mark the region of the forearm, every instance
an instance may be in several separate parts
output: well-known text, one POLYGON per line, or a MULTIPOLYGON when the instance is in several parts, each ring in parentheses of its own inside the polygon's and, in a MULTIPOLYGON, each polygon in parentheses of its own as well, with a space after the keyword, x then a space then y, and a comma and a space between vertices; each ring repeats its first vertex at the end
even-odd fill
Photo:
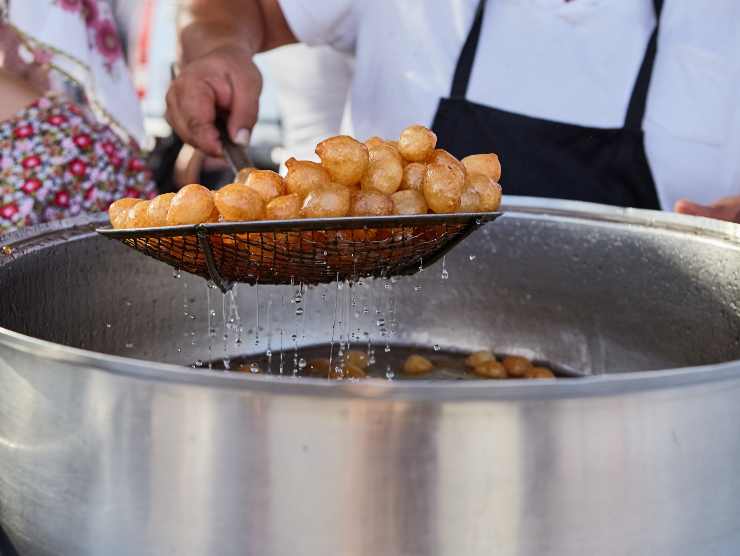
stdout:
POLYGON ((215 50, 225 47, 241 49, 248 56, 296 41, 283 15, 277 0, 186 0, 181 2, 178 17, 178 26, 180 33, 180 61, 185 64, 215 50))

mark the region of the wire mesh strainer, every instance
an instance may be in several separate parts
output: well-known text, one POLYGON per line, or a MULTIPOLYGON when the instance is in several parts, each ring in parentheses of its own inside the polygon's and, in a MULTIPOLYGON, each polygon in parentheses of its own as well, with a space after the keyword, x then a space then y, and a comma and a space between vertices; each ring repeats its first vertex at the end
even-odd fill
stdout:
POLYGON ((178 269, 212 280, 222 291, 227 291, 233 282, 253 284, 327 283, 337 280, 355 280, 362 277, 386 277, 412 274, 433 263, 482 224, 495 220, 500 212, 440 214, 370 217, 356 217, 225 223, 140 229, 99 229, 98 232, 178 269))

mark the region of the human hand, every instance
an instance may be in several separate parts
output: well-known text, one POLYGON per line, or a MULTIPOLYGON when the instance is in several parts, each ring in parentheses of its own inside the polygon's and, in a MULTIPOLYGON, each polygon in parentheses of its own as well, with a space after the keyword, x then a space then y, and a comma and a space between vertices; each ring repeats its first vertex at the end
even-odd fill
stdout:
POLYGON ((189 62, 172 83, 167 94, 167 119, 183 141, 213 156, 221 156, 222 146, 214 123, 219 110, 228 113, 228 131, 233 141, 239 144, 245 144, 257 119, 262 82, 261 73, 253 61, 251 52, 247 49, 235 46, 223 46, 189 62))
POLYGON ((674 210, 679 213, 705 217, 740 223, 740 196, 724 197, 710 205, 702 205, 686 200, 680 200, 675 205, 674 210))

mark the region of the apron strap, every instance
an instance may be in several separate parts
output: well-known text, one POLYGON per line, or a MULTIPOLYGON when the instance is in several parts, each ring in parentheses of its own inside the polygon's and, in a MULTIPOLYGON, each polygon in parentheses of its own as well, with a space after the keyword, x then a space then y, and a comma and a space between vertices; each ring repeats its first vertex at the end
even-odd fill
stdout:
POLYGON ((647 99, 657 52, 657 43, 663 4, 663 0, 653 0, 656 19, 656 26, 650 38, 644 58, 634 86, 628 107, 624 127, 628 129, 637 130, 641 130, 647 104, 647 99))
POLYGON ((451 98, 466 99, 468 87, 478 47, 484 15, 486 0, 480 0, 472 26, 458 60, 453 80, 450 96, 451 98))

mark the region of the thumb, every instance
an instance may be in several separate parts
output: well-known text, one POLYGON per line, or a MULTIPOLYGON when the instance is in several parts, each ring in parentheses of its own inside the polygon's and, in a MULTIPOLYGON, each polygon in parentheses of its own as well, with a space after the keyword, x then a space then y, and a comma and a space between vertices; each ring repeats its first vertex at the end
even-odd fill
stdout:
POLYGON ((681 200, 676 203, 674 210, 679 213, 728 221, 734 221, 737 217, 737 209, 731 206, 718 204, 713 206, 706 206, 686 200, 681 200))

